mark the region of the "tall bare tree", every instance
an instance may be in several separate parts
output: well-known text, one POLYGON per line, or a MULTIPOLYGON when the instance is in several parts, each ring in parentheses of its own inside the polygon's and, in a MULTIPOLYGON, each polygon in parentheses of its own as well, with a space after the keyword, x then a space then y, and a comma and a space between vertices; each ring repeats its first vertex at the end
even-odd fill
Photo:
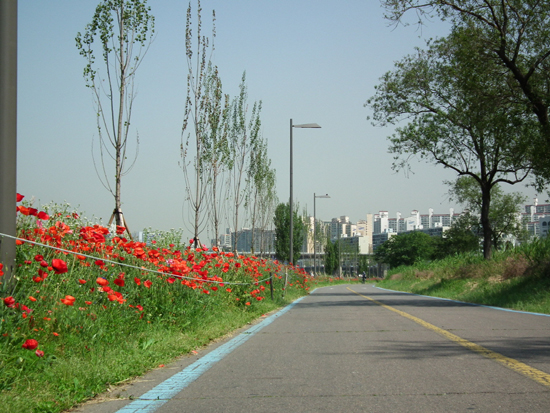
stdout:
MULTIPOLYGON (((121 177, 128 173, 135 163, 137 156, 137 146, 134 161, 126 168, 128 136, 133 105, 136 94, 134 86, 135 74, 153 39, 154 31, 154 17, 150 13, 150 8, 146 4, 146 0, 104 0, 96 8, 92 21, 86 27, 83 35, 79 32, 76 37, 76 46, 87 63, 83 71, 86 84, 92 91, 96 110, 101 164, 99 168, 94 159, 96 171, 102 183, 114 196, 115 206, 111 220, 115 219, 116 225, 127 227, 121 208, 121 177), (106 159, 111 158, 115 164, 115 181, 113 186, 110 181, 111 174, 107 172, 106 159), (93 48, 97 43, 100 47, 104 65, 103 72, 97 64, 93 48)), ((138 134, 136 140, 139 146, 138 134)))
POLYGON ((213 66, 211 62, 212 53, 214 49, 215 29, 215 12, 212 13, 212 38, 202 35, 201 1, 197 1, 196 24, 192 23, 192 10, 190 2, 187 10, 186 29, 187 93, 182 130, 181 154, 182 158, 181 165, 184 175, 187 200, 190 206, 190 219, 192 224, 193 238, 195 248, 201 245, 199 236, 207 221, 207 208, 206 201, 211 177, 209 163, 212 146, 211 138, 217 135, 211 131, 217 128, 217 124, 211 124, 217 117, 210 111, 219 109, 217 104, 213 100, 218 99, 221 92, 221 82, 219 82, 217 67, 213 66))
POLYGON ((242 206, 244 206, 250 186, 247 177, 247 173, 250 163, 250 152, 260 137, 260 129, 261 125, 260 114, 262 106, 262 102, 255 102, 249 116, 248 113, 248 96, 246 84, 246 74, 243 72, 240 88, 240 94, 232 101, 231 126, 231 131, 229 137, 229 146, 231 155, 230 190, 232 201, 232 211, 235 234, 233 245, 233 252, 237 249, 238 238, 239 219, 242 206))
MULTIPOLYGON (((267 151, 267 143, 263 138, 258 137, 252 146, 247 173, 247 180, 249 183, 250 189, 247 194, 246 205, 250 212, 251 222, 251 252, 255 254, 255 244, 258 237, 258 229, 262 236, 267 222, 265 215, 270 207, 274 210, 275 172, 271 167, 271 161, 268 156, 267 151)), ((262 239, 260 239, 261 250, 263 247, 262 239)))
POLYGON ((222 84, 218 74, 217 68, 210 67, 206 80, 205 93, 207 98, 205 115, 208 116, 209 138, 205 141, 206 151, 204 155, 204 166, 205 172, 209 173, 209 188, 208 211, 210 225, 213 231, 216 246, 219 246, 219 229, 224 212, 227 208, 228 188, 226 176, 231 166, 231 160, 228 142, 230 108, 229 95, 222 93, 222 84))

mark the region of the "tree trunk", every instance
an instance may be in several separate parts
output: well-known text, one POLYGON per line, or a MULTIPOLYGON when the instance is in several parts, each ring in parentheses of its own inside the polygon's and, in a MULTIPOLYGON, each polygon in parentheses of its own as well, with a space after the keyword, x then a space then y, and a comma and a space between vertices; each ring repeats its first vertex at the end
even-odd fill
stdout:
POLYGON ((120 29, 120 71, 119 109, 116 142, 116 166, 115 199, 115 221, 116 225, 121 226, 124 224, 121 214, 121 181, 123 162, 121 151, 122 151, 124 123, 124 100, 126 88, 125 75, 126 77, 126 63, 124 60, 124 50, 123 46, 124 36, 122 35, 124 32, 124 5, 121 6, 119 21, 120 29))
POLYGON ((482 228, 483 236, 483 250, 484 258, 487 260, 491 259, 492 255, 492 229, 490 224, 489 215, 491 196, 491 186, 486 183, 481 184, 482 195, 481 216, 480 220, 482 228))

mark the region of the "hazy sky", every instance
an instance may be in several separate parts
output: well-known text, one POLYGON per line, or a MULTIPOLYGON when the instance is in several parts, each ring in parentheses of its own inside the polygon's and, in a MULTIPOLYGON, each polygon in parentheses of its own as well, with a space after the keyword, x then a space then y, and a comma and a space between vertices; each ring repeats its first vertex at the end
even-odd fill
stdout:
MULTIPOLYGON (((425 214, 432 207, 435 213, 448 213, 450 206, 460 213, 462 207, 449 203, 443 180, 455 179, 455 175, 437 166, 418 163, 413 165, 413 174, 408 177, 391 169, 392 155, 387 152, 390 129, 373 127, 367 119, 370 111, 363 106, 381 77, 395 62, 425 43, 425 39, 446 34, 447 26, 435 20, 420 31, 415 27, 390 27, 377 0, 203 0, 203 34, 210 34, 211 11, 215 8, 217 33, 213 63, 218 65, 225 92, 235 97, 242 73, 246 70, 249 102, 262 101, 262 134, 267 139, 272 165, 277 171, 277 192, 281 202, 287 202, 289 195, 289 122, 292 117, 295 124, 316 122, 323 129, 294 129, 294 194, 296 202, 313 214, 313 194, 329 194, 331 199, 316 199, 317 218, 326 220, 346 214, 354 222, 382 209, 407 216, 414 208, 425 214)), ((91 92, 86 88, 82 74, 85 63, 75 46, 75 37, 91 20, 98 0, 19 0, 18 121, 18 191, 42 204, 65 201, 91 216, 100 217, 107 222, 114 207, 113 197, 104 189, 95 173, 91 152, 92 141, 97 135, 91 92)), ((184 42, 187 1, 169 0, 148 0, 156 20, 156 37, 136 76, 138 92, 132 118, 132 136, 140 134, 139 156, 135 167, 122 181, 122 209, 132 232, 149 227, 162 230, 184 227, 188 208, 184 201, 183 173, 179 167, 181 134, 187 67, 184 58, 184 42)), ((535 193, 518 185, 513 190, 525 192, 531 200, 535 193)))

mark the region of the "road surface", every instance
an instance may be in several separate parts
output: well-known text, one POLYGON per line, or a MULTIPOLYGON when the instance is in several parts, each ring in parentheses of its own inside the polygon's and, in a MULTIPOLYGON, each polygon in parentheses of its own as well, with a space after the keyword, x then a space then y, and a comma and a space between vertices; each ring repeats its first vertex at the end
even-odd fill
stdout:
POLYGON ((191 357, 186 357, 165 368, 155 370, 137 381, 114 390, 100 403, 87 404, 72 411, 81 413, 180 412, 410 412, 550 412, 550 316, 513 312, 385 290, 364 284, 332 286, 318 289, 283 312, 266 317, 262 322, 206 349, 191 357))

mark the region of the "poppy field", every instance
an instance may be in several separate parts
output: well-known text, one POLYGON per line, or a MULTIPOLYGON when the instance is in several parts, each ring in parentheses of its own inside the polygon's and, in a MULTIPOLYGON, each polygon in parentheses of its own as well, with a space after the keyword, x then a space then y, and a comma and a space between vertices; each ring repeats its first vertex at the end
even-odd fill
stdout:
POLYGON ((6 282, 0 262, 0 411, 58 412, 103 392, 111 386, 160 366, 178 356, 188 353, 266 313, 308 293, 312 279, 299 268, 286 268, 276 261, 204 248, 195 249, 169 237, 144 243, 127 239, 119 226, 114 234, 100 224, 88 222, 67 206, 53 204, 38 210, 25 203, 18 194, 16 269, 10 283, 6 282))

